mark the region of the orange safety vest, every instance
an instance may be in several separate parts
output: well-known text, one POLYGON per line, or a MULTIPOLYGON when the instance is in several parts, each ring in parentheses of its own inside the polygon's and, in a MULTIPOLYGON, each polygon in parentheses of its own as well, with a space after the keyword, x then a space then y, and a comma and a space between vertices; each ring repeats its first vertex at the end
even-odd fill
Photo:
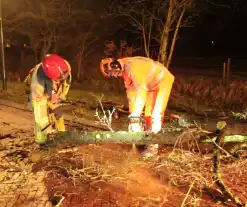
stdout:
POLYGON ((121 59, 123 61, 124 65, 124 72, 123 77, 125 85, 127 89, 130 85, 137 89, 140 88, 149 91, 155 90, 159 85, 160 81, 161 82, 165 75, 166 69, 162 64, 149 58, 137 56, 138 57, 129 57, 121 59))
MULTIPOLYGON (((120 59, 119 60, 122 64, 124 66, 123 71, 123 77, 129 102, 130 111, 132 116, 140 116, 143 110, 146 105, 148 110, 145 110, 145 114, 148 115, 157 116, 155 117, 161 116, 166 108, 169 97, 174 80, 174 76, 170 72, 169 70, 160 63, 149 58, 137 56, 138 57, 131 57, 120 59), (148 96, 148 92, 154 92, 154 91, 158 92, 155 96, 155 100, 151 100, 147 100, 148 96), (154 108, 150 106, 155 102, 154 108), (155 90, 158 89, 158 91, 155 90)), ((154 96, 148 98, 154 99, 154 96)))

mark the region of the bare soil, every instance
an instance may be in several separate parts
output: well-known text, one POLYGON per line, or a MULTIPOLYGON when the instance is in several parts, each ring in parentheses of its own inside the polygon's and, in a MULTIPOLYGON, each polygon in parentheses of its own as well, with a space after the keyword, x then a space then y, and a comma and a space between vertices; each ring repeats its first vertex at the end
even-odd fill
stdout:
MULTIPOLYGON (((39 151, 34 141, 33 126, 33 117, 31 113, 26 111, 2 105, 0 105, 0 155, 2 161, 0 165, 1 171, 25 170, 29 170, 34 173, 46 171, 48 176, 44 180, 48 193, 48 197, 51 198, 55 195, 64 196, 65 198, 61 205, 62 207, 97 206, 165 206, 169 207, 174 206, 226 206, 218 200, 222 199, 222 194, 218 188, 212 184, 212 155, 196 153, 191 150, 173 149, 175 148, 165 146, 160 149, 159 156, 153 159, 145 161, 141 159, 139 152, 135 153, 131 146, 119 145, 93 145, 71 146, 66 149, 51 149, 48 151, 39 151)), ((243 156, 241 159, 235 160, 231 159, 222 163, 222 178, 235 195, 243 202, 247 202, 247 162, 243 156)), ((81 125, 79 130, 94 130, 96 129, 81 125)), ((232 201, 228 201, 227 206, 236 206, 232 201)), ((68 128, 74 127, 70 123, 66 123, 68 128)), ((114 124, 118 124, 116 120, 114 124)))

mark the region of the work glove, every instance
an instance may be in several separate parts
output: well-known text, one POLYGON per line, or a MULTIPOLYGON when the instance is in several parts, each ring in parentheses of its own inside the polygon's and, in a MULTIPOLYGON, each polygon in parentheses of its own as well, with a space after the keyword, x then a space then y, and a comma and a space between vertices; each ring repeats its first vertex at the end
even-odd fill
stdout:
POLYGON ((145 118, 144 116, 145 130, 146 131, 151 131, 152 129, 152 117, 150 116, 146 116, 145 118))
POLYGON ((129 132, 141 132, 143 131, 142 126, 141 119, 142 118, 138 117, 129 116, 129 132))
POLYGON ((58 102, 59 98, 57 95, 57 94, 53 89, 51 96, 51 102, 58 102))

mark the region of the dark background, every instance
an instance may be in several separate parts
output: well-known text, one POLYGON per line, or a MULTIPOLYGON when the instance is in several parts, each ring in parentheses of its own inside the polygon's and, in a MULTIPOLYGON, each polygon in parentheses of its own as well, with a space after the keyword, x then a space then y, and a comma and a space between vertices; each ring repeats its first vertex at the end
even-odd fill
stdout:
MULTIPOLYGON (((239 70, 244 72, 247 65, 247 61, 245 61, 247 54, 246 46, 247 42, 246 22, 247 18, 247 0, 196 0, 196 13, 198 14, 190 27, 180 28, 178 39, 176 44, 171 67, 173 70, 182 69, 194 71, 204 69, 216 71, 220 74, 223 63, 229 56, 232 60, 232 67, 235 71, 239 70)), ((114 40, 118 46, 121 39, 126 39, 129 45, 133 45, 142 46, 142 42, 137 34, 133 33, 130 26, 126 23, 125 19, 120 17, 113 20, 107 18, 107 12, 109 1, 105 0, 86 0, 82 1, 78 0, 78 7, 86 4, 93 11, 95 16, 104 15, 105 22, 100 25, 97 32, 100 37, 98 41, 95 45, 96 50, 83 61, 84 70, 90 70, 89 74, 94 78, 94 76, 101 76, 98 72, 98 65, 101 58, 105 57, 103 52, 104 48, 104 41, 109 40, 114 40), (111 21, 115 22, 110 25, 107 24, 111 21)), ((10 34, 4 34, 5 41, 9 41, 13 44, 11 48, 6 48, 6 62, 12 66, 7 67, 7 71, 17 71, 19 66, 19 52, 20 48, 17 46, 19 42, 29 44, 27 37, 18 35, 9 37, 10 34)), ((19 4, 20 0, 3 0, 3 16, 8 18, 13 13, 18 12, 19 4)), ((65 50, 62 54, 65 58, 69 60, 73 67, 72 55, 65 50)), ((31 61, 24 66, 26 75, 34 63, 31 61)), ((29 55, 33 52, 26 48, 25 55, 29 55)), ((140 51, 137 55, 144 55, 140 51)))

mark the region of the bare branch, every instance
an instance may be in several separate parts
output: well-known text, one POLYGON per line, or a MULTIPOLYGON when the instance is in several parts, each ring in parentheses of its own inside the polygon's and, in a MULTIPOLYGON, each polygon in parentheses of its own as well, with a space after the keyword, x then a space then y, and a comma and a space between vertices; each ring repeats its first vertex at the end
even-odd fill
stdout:
POLYGON ((206 2, 207 2, 213 5, 213 6, 222 7, 229 9, 232 8, 228 5, 224 4, 219 4, 214 2, 210 0, 206 0, 206 2))
POLYGON ((63 46, 67 46, 69 41, 71 43, 73 39, 73 35, 79 33, 78 28, 88 30, 88 22, 92 20, 94 17, 93 13, 85 8, 78 8, 75 0, 66 0, 61 2, 60 0, 46 0, 38 1, 26 0, 22 0, 20 6, 18 13, 16 13, 6 18, 5 23, 5 31, 9 33, 14 33, 23 35, 28 37, 30 41, 31 47, 36 53, 37 49, 42 49, 41 55, 39 59, 44 55, 49 52, 53 52, 53 45, 57 45, 59 43, 63 44, 63 46))

